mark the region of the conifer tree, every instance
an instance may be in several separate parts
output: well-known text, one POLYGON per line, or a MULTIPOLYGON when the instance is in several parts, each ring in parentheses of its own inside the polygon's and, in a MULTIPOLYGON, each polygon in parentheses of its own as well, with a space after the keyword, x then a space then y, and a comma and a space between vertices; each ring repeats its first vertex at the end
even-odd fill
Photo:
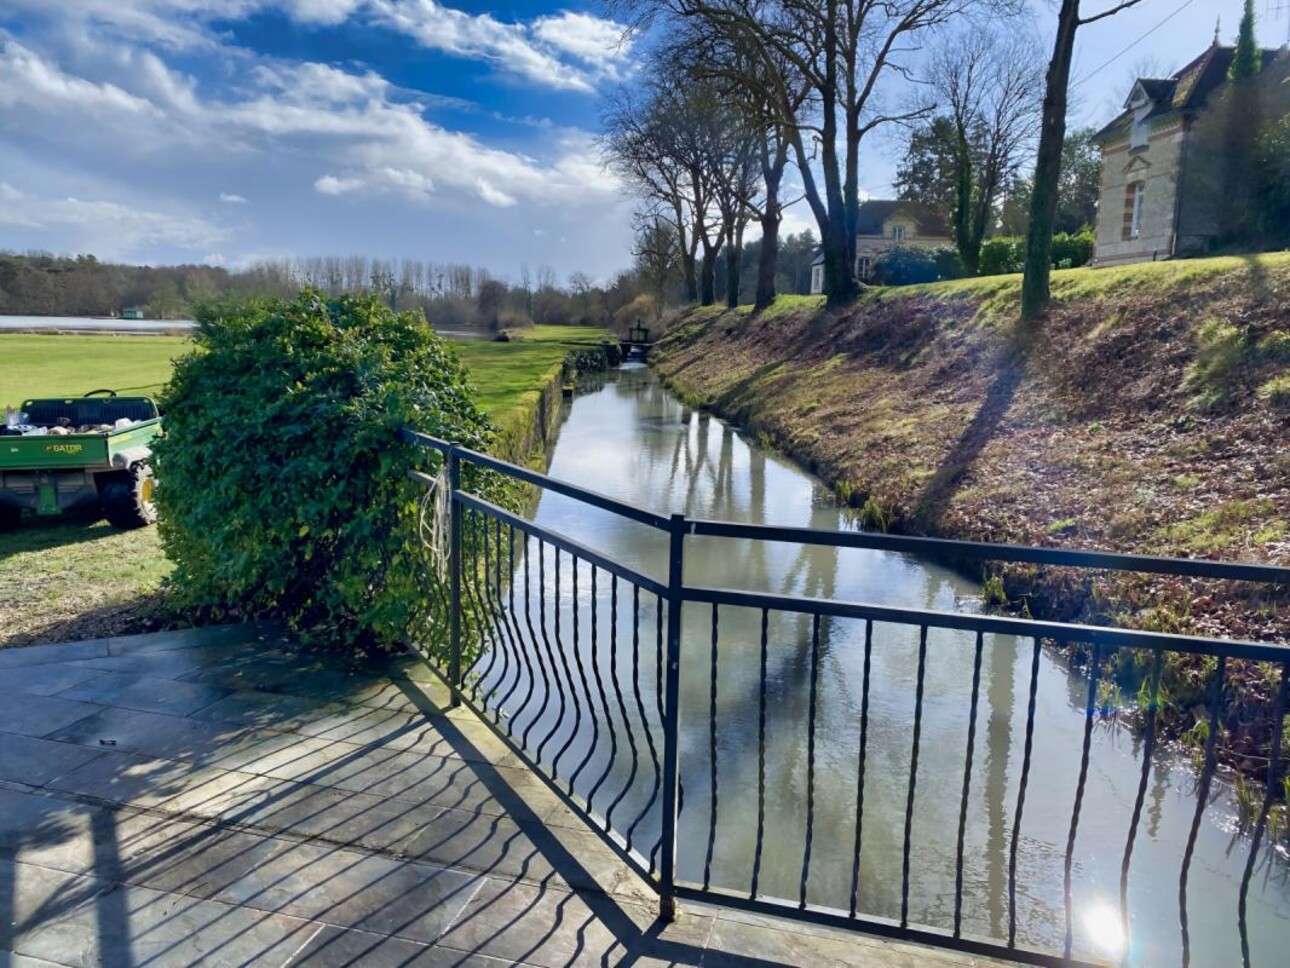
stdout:
POLYGON ((1255 36, 1255 16, 1253 0, 1245 0, 1244 11, 1240 25, 1235 56, 1229 72, 1230 79, 1236 81, 1257 75, 1262 69, 1262 54, 1255 36))

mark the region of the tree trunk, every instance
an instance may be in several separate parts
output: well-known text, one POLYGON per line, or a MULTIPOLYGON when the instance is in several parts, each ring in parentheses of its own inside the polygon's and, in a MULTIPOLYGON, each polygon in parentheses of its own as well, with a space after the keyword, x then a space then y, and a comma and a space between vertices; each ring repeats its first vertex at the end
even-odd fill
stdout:
POLYGON ((726 301, 727 307, 732 309, 737 307, 739 303, 740 283, 740 264, 742 256, 741 246, 736 239, 736 226, 732 223, 726 230, 726 301))
POLYGON ((1062 0, 1053 55, 1048 70, 1041 126, 1041 134, 1035 173, 1026 246, 1021 312, 1023 322, 1031 320, 1049 305, 1053 229, 1056 215, 1063 143, 1065 138, 1068 91, 1073 50, 1079 22, 1079 0, 1062 0))
POLYGON ((697 302, 699 297, 698 280, 694 253, 683 247, 680 253, 686 300, 689 304, 697 302))
POLYGON ((779 238, 780 216, 776 205, 775 209, 768 207, 760 220, 762 235, 759 255, 757 288, 753 312, 759 312, 769 307, 776 298, 776 278, 779 238))
POLYGON ((702 240, 703 255, 700 270, 700 286, 699 301, 702 306, 712 306, 716 300, 716 266, 717 258, 721 248, 720 241, 715 246, 710 243, 705 236, 702 240))
POLYGON ((759 253, 757 287, 754 304, 754 312, 759 312, 769 307, 776 297, 776 277, 778 257, 779 231, 781 220, 779 190, 788 156, 787 138, 781 133, 776 138, 776 148, 773 156, 764 146, 762 153, 763 182, 765 199, 760 221, 762 236, 759 253))

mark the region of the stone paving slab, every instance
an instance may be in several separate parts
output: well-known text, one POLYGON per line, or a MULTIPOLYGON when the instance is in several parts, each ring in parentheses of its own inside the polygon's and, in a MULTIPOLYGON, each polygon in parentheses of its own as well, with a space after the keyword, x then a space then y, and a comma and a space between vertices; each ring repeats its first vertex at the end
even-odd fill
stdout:
POLYGON ((956 968, 986 961, 702 905, 686 905, 676 923, 660 923, 651 890, 469 711, 447 709, 445 690, 414 656, 359 663, 294 648, 272 625, 245 625, 0 651, 5 700, 0 706, 0 968, 157 965, 462 966, 486 968, 515 964, 551 968, 586 965, 844 966, 956 968))

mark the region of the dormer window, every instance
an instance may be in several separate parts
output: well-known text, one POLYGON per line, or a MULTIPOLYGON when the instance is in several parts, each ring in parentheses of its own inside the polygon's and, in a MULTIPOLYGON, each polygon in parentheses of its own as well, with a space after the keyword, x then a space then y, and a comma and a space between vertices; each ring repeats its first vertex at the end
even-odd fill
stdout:
POLYGON ((1130 143, 1131 150, 1145 148, 1149 145, 1150 127, 1148 118, 1156 104, 1145 88, 1141 81, 1134 88, 1125 106, 1132 112, 1130 143))
POLYGON ((906 226, 900 224, 892 225, 892 239, 897 243, 902 243, 905 239, 906 226))

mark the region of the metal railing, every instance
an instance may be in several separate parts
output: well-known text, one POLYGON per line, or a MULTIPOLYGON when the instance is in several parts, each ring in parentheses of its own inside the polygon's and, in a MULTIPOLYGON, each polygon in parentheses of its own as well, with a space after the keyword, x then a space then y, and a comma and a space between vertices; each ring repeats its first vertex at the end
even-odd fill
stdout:
POLYGON ((457 701, 467 704, 659 894, 663 917, 672 918, 678 898, 705 901, 1042 965, 1129 963, 1134 951, 1129 895, 1140 829, 1159 755, 1162 670, 1167 653, 1191 657, 1209 685, 1193 807, 1178 859, 1178 950, 1184 967, 1192 960, 1189 884, 1197 843, 1218 768, 1217 741, 1226 719, 1228 660, 1267 662, 1274 696, 1267 746, 1266 789, 1256 804, 1237 901, 1237 936, 1244 965, 1252 964, 1246 902, 1282 776, 1281 736, 1290 679, 1290 649, 1282 645, 700 586, 684 581, 687 537, 897 552, 929 561, 984 561, 1182 577, 1290 588, 1288 568, 765 526, 664 516, 431 437, 404 431, 405 438, 443 456, 452 493, 448 590, 435 600, 449 647, 435 662, 457 701), (667 573, 657 578, 461 489, 463 462, 640 524, 667 540, 667 573), (1083 813, 1108 812, 1091 762, 1115 658, 1141 672, 1133 795, 1115 868, 1077 852, 1083 813), (1026 811, 1028 797, 1052 792, 1048 733, 1037 729, 1045 642, 1086 651, 1081 724, 1068 737, 1078 749, 1078 771, 1067 812, 1026 811), (1089 951, 1088 932, 1075 930, 1076 876, 1087 865, 1114 883, 1118 952, 1089 951), (1009 739, 1017 716, 991 694, 989 721, 979 724, 986 656, 994 677, 1025 684, 1020 758, 1009 739), (890 724, 879 707, 912 700, 904 754, 885 736, 882 761, 871 763, 876 735, 890 724), (1023 916, 1046 891, 1057 916, 1032 926, 1023 916), (1026 839, 1029 827, 1045 827, 1051 849, 1037 860, 1026 839), (915 668, 887 669, 896 653, 916 660, 915 668), (756 777, 742 769, 756 755, 756 777), (940 674, 955 663, 963 677, 940 674))

